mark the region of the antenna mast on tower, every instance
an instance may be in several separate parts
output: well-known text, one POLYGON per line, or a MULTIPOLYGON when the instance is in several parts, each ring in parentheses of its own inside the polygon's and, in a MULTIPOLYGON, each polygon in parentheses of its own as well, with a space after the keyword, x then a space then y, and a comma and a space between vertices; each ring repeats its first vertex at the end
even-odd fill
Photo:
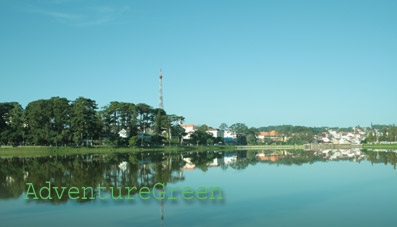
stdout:
POLYGON ((163 102, 162 86, 162 70, 160 67, 160 84, 159 91, 160 89, 159 94, 160 92, 159 101, 159 107, 160 109, 164 109, 163 102))

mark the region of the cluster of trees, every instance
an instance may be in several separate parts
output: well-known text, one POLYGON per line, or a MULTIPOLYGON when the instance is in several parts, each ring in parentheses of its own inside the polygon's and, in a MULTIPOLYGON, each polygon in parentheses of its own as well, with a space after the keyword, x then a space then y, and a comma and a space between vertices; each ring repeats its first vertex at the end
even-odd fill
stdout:
POLYGON ((153 108, 148 105, 143 103, 135 105, 133 103, 117 102, 111 102, 110 104, 104 107, 102 111, 98 112, 103 123, 103 130, 102 132, 103 138, 106 138, 105 142, 108 141, 116 145, 123 145, 128 143, 130 145, 136 145, 144 143, 148 144, 179 143, 185 132, 183 128, 179 125, 184 121, 184 117, 173 115, 168 115, 163 109, 157 108, 153 108), (127 131, 128 138, 120 137, 119 132, 123 129, 127 131), (149 135, 150 140, 147 140, 145 135, 149 135))
POLYGON ((255 144, 256 142, 256 134, 259 132, 258 129, 253 127, 249 128, 248 126, 243 123, 236 123, 229 126, 225 123, 223 123, 218 127, 222 130, 227 130, 233 132, 236 136, 236 140, 237 144, 242 145, 251 144, 255 144))
POLYGON ((24 144, 47 145, 60 145, 73 144, 80 145, 86 142, 90 144, 94 141, 98 143, 105 143, 117 145, 136 145, 145 143, 154 144, 160 144, 165 142, 172 143, 179 142, 184 134, 184 129, 178 124, 184 121, 184 117, 173 115, 167 115, 163 109, 156 109, 142 103, 136 105, 132 103, 122 102, 113 102, 99 110, 95 100, 80 97, 73 101, 64 98, 56 97, 39 100, 31 102, 24 108, 16 102, 0 103, 0 143, 14 145, 24 144), (119 136, 123 129, 126 136, 119 136), (142 139, 147 137, 152 139, 148 140, 142 139))
POLYGON ((208 130, 208 126, 204 124, 205 125, 201 125, 195 132, 193 132, 190 136, 189 142, 193 144, 200 145, 205 145, 222 144, 224 143, 223 138, 219 137, 215 137, 211 134, 207 132, 208 130))
POLYGON ((396 128, 394 124, 393 126, 389 127, 383 127, 382 133, 377 133, 375 129, 371 130, 371 131, 368 135, 364 141, 364 142, 368 143, 379 142, 393 142, 397 141, 397 126, 396 128))
MULTIPOLYGON (((163 109, 153 108, 144 103, 136 104, 125 102, 112 102, 99 110, 95 100, 80 97, 73 101, 59 97, 50 98, 30 102, 25 109, 17 102, 0 103, 0 144, 18 145, 23 144, 48 145, 68 145, 72 144, 79 145, 95 143, 109 145, 118 145, 169 144, 181 143, 186 131, 179 125, 185 120, 182 116, 168 115, 163 109), (123 136, 120 135, 123 130, 123 136)), ((218 129, 233 131, 236 136, 235 143, 242 145, 249 144, 259 144, 264 142, 257 140, 257 133, 264 131, 269 132, 273 130, 282 134, 288 139, 282 144, 306 144, 310 138, 327 131, 326 127, 310 127, 286 125, 261 127, 249 127, 243 123, 236 123, 229 126, 223 122, 218 129)), ((397 141, 397 130, 395 126, 389 127, 374 125, 365 142, 397 141), (375 132, 384 129, 380 134, 375 132)), ((214 137, 207 131, 209 126, 203 125, 191 135, 190 140, 185 142, 199 145, 224 143, 223 139, 214 137)), ((353 129, 349 128, 343 131, 350 131, 353 129)), ((268 144, 273 141, 263 141, 268 144)))

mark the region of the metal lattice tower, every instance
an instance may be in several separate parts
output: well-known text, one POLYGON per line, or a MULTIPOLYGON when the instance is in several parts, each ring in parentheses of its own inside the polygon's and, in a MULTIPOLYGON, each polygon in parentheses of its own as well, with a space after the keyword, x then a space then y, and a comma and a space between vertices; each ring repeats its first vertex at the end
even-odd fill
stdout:
POLYGON ((162 86, 162 71, 160 67, 160 78, 159 87, 160 85, 159 89, 161 91, 159 91, 160 93, 159 96, 160 94, 159 99, 159 107, 160 109, 164 109, 163 102, 162 86))

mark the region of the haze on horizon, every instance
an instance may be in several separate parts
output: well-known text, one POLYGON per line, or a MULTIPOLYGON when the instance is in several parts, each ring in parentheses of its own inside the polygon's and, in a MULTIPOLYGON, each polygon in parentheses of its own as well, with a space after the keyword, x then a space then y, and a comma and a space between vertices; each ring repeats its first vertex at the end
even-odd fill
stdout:
POLYGON ((65 97, 71 100, 83 96, 97 101, 99 108, 113 101, 145 103, 158 108, 158 85, 159 69, 163 69, 164 108, 167 112, 184 116, 187 124, 205 124, 216 127, 224 122, 230 125, 239 121, 253 127, 287 124, 309 126, 370 126, 371 122, 375 124, 396 124, 397 72, 397 29, 397 1, 276 1, 152 1, 130 2, 54 0, 18 1, 0 1, 0 27, 2 31, 0 38, 0 73, 1 79, 0 102, 16 101, 25 106, 32 101, 56 96, 65 97))

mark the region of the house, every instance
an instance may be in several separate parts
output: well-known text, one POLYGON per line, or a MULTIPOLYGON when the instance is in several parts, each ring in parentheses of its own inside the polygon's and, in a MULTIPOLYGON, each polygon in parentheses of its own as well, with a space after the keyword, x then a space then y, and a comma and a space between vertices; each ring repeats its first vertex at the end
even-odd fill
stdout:
POLYGON ((195 163, 194 165, 191 161, 191 158, 187 157, 188 158, 183 158, 183 160, 185 163, 184 167, 183 168, 183 169, 188 170, 194 170, 196 168, 195 163))
POLYGON ((221 159, 216 158, 212 160, 212 162, 207 163, 207 166, 210 167, 215 167, 219 166, 221 161, 219 160, 221 159))
POLYGON ((191 134, 196 131, 197 131, 198 128, 199 127, 193 124, 188 124, 190 125, 184 125, 180 127, 184 128, 186 135, 182 138, 185 139, 190 139, 191 134))
POLYGON ((223 132, 223 136, 225 143, 230 144, 236 143, 237 139, 237 136, 235 132, 228 130, 224 130, 223 132))
POLYGON ((283 157, 281 156, 276 156, 272 155, 268 156, 264 154, 259 154, 255 156, 261 161, 268 161, 275 162, 279 159, 283 157))
POLYGON ((323 143, 330 143, 331 141, 328 137, 325 137, 321 138, 323 143))
POLYGON ((224 157, 224 160, 223 161, 225 165, 229 165, 234 163, 237 162, 237 155, 230 153, 226 153, 224 157))
POLYGON ((129 136, 129 134, 126 129, 121 129, 118 133, 121 138, 128 138, 129 136))
POLYGON ((218 138, 223 138, 224 136, 224 131, 219 129, 213 128, 208 128, 207 133, 208 133, 212 134, 213 137, 218 138))
POLYGON ((257 139, 263 142, 265 142, 266 139, 268 139, 272 141, 276 141, 281 142, 285 140, 284 135, 280 133, 273 130, 274 131, 268 132, 258 132, 260 133, 256 135, 257 139))

